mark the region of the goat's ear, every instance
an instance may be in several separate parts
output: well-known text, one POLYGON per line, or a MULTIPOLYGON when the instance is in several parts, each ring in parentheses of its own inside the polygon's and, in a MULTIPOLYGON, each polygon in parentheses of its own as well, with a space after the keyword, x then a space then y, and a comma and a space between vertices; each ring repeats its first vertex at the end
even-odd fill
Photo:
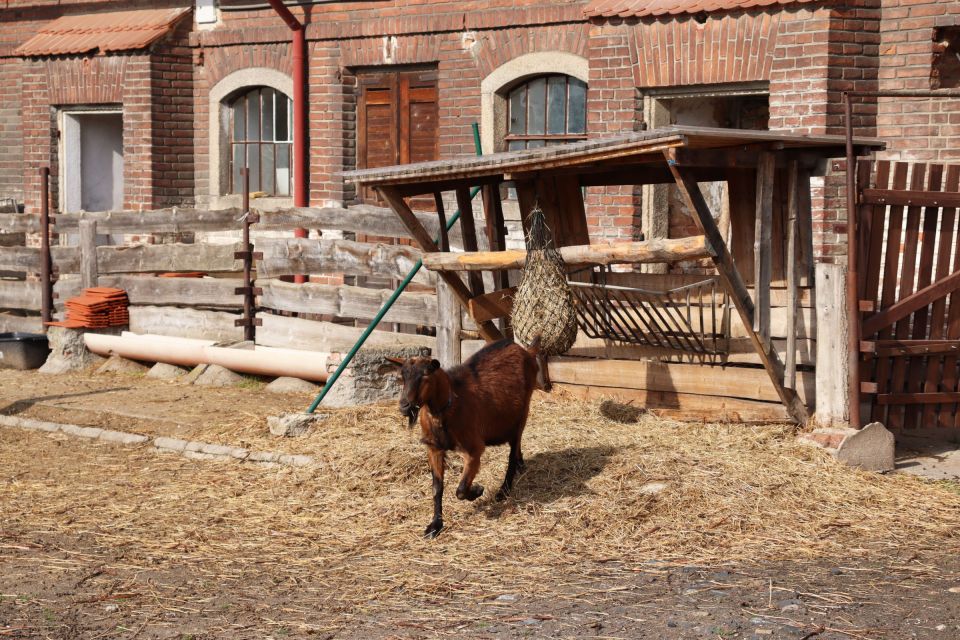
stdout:
POLYGON ((430 371, 436 371, 440 369, 441 368, 441 364, 438 360, 434 359, 433 359, 430 364, 430 371))

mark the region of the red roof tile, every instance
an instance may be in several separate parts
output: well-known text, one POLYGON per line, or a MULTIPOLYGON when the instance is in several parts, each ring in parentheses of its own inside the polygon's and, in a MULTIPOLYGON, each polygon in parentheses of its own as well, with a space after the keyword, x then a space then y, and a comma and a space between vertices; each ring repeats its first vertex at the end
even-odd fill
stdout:
POLYGON ((142 10, 78 15, 61 17, 41 29, 37 34, 14 51, 15 55, 30 57, 90 53, 98 51, 102 53, 143 49, 166 34, 182 16, 189 12, 189 7, 168 9, 142 10))
POLYGON ((766 6, 813 2, 818 0, 593 0, 585 7, 584 12, 587 17, 638 17, 685 14, 753 8, 766 6))

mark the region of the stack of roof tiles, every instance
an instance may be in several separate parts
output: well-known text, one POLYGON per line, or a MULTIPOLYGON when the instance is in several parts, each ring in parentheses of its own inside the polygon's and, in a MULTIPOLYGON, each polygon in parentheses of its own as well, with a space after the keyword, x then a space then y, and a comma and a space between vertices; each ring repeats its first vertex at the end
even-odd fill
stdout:
POLYGON ((88 328, 95 329, 129 325, 128 300, 126 292, 122 289, 103 287, 85 288, 80 296, 68 299, 65 304, 68 315, 64 321, 48 323, 52 325, 70 328, 88 328))

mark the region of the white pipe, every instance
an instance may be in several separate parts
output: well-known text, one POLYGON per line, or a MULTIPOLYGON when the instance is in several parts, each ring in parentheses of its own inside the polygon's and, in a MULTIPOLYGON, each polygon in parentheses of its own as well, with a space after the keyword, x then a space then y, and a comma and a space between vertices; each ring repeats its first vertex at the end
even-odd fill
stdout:
POLYGON ((329 367, 338 364, 339 354, 257 346, 253 349, 217 347, 213 341, 153 335, 141 335, 125 332, 120 336, 115 336, 91 333, 84 334, 85 344, 91 352, 105 356, 118 356, 149 362, 162 362, 184 366, 195 366, 199 364, 216 364, 234 371, 265 376, 287 376, 322 382, 326 381, 329 367))

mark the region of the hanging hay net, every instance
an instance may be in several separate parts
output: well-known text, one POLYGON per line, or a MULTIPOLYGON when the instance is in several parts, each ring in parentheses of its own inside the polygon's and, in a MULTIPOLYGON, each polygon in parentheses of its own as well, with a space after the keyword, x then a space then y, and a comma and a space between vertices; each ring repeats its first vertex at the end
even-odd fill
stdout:
POLYGON ((574 342, 578 328, 573 296, 567 281, 565 263, 555 246, 551 230, 546 223, 544 214, 537 204, 528 217, 528 231, 526 239, 527 256, 520 285, 514 298, 511 317, 515 337, 521 342, 529 345, 539 334, 541 342, 541 352, 547 355, 555 355, 568 351, 574 342))

